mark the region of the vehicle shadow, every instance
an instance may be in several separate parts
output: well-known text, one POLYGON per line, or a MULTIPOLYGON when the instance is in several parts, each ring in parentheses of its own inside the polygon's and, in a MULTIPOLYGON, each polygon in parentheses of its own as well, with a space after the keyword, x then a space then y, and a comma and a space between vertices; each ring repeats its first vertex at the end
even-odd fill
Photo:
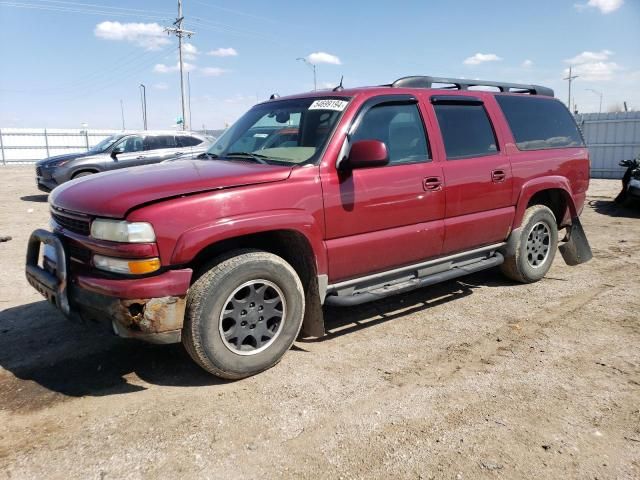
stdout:
POLYGON ((325 325, 327 333, 323 338, 303 339, 302 342, 312 342, 325 341, 366 328, 374 326, 391 320, 463 298, 473 294, 474 289, 485 287, 498 287, 515 284, 501 275, 496 269, 490 269, 457 279, 434 285, 361 305, 350 307, 325 307, 325 325))
POLYGON ((632 218, 640 219, 640 202, 630 202, 624 205, 620 205, 611 200, 602 200, 598 199, 596 200, 592 200, 588 202, 589 206, 594 209, 597 213, 613 217, 632 218))
POLYGON ((48 194, 37 194, 35 195, 27 195, 20 197, 20 200, 25 201, 31 202, 46 203, 48 200, 48 194))
MULTIPOLYGON (((0 311, 0 367, 13 375, 0 375, 0 410, 20 411, 40 409, 65 400, 69 397, 104 396, 134 392, 146 389, 145 383, 166 386, 202 386, 222 384, 227 382, 207 373, 194 363, 180 344, 168 345, 154 345, 116 337, 106 329, 97 326, 71 322, 45 301, 39 301, 0 311)), ((493 269, 455 280, 355 307, 325 309, 327 335, 319 339, 298 339, 298 345, 313 341, 324 341, 471 295, 476 288, 513 285, 493 269)), ((299 345, 293 349, 304 351, 299 345)))
POLYGON ((170 345, 154 345, 132 340, 121 339, 96 325, 76 324, 66 319, 44 300, 4 310, 0 314, 0 367, 10 372, 18 379, 28 381, 17 384, 14 377, 0 375, 0 409, 36 409, 60 401, 65 397, 102 396, 133 392, 145 389, 144 382, 156 385, 177 386, 198 386, 219 384, 225 382, 207 373, 193 362, 180 344, 170 345), (51 395, 51 391, 62 395, 51 395))

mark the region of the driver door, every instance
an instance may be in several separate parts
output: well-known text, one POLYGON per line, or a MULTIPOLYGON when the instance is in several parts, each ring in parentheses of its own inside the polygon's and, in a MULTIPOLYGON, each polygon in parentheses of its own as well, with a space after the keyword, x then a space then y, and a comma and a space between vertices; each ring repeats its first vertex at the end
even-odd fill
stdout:
POLYGON ((444 182, 441 163, 432 161, 425 128, 418 102, 414 97, 406 95, 387 95, 366 101, 354 121, 355 129, 350 138, 351 145, 360 140, 379 140, 386 144, 390 162, 385 166, 362 168, 345 171, 334 169, 321 176, 325 204, 326 232, 330 283, 378 272, 414 263, 439 255, 443 246, 445 205, 444 182))
POLYGON ((145 157, 143 149, 143 138, 137 135, 134 135, 123 138, 112 150, 112 160, 111 169, 125 168, 144 164, 145 157))

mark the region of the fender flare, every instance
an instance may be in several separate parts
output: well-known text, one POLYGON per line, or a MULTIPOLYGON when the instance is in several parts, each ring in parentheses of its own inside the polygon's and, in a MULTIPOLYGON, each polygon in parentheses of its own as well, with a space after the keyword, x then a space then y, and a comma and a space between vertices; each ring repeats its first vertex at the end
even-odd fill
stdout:
POLYGON ((185 232, 178 238, 171 257, 171 264, 186 264, 192 261, 199 252, 216 243, 236 237, 273 231, 284 230, 292 231, 301 234, 308 242, 314 255, 317 275, 327 274, 328 270, 327 255, 321 227, 312 215, 303 210, 295 209, 282 209, 268 212, 256 212, 230 217, 221 218, 209 223, 202 224, 185 232))
POLYGON ((520 194, 516 204, 516 208, 512 228, 514 230, 520 227, 521 223, 530 200, 536 194, 545 190, 559 190, 563 192, 563 196, 567 206, 567 210, 562 218, 557 219, 560 225, 567 221, 570 224, 572 218, 578 217, 577 210, 573 198, 571 186, 567 178, 562 176, 547 176, 533 179, 523 184, 520 190, 520 194))

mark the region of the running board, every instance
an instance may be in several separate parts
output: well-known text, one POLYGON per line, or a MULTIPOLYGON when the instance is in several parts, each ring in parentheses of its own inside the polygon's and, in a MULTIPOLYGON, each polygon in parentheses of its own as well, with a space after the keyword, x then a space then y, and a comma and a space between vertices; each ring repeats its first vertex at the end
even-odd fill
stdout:
POLYGON ((503 255, 497 251, 493 251, 481 258, 465 259, 459 262, 446 262, 434 265, 428 269, 418 270, 399 278, 388 279, 386 282, 368 286, 354 286, 348 289, 340 290, 329 287, 329 293, 326 297, 324 303, 328 305, 347 307, 381 299, 385 297, 402 293, 442 282, 497 266, 503 263, 504 259, 503 255))

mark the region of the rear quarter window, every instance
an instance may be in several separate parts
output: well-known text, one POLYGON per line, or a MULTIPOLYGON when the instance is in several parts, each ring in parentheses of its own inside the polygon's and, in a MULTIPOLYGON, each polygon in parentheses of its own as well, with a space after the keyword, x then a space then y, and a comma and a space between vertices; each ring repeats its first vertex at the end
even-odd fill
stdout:
POLYGON ((518 95, 496 95, 496 99, 505 116, 514 137, 518 150, 536 150, 575 147, 584 147, 584 141, 574 119, 566 107, 559 101, 549 98, 518 95))

